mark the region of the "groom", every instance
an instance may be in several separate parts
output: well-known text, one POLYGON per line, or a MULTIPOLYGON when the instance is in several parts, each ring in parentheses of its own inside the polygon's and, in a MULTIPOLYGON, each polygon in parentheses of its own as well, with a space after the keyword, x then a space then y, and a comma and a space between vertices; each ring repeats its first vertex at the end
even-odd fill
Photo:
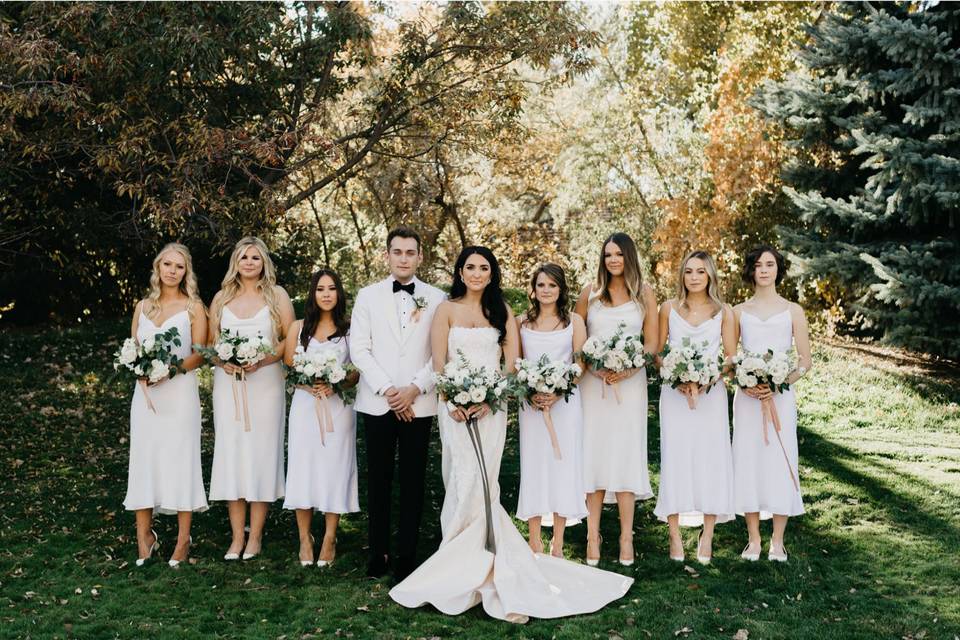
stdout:
POLYGON ((432 375, 430 327, 435 308, 447 297, 442 291, 417 279, 415 274, 423 259, 419 235, 410 227, 397 227, 387 235, 386 259, 390 270, 390 277, 358 291, 352 315, 349 342, 351 360, 361 373, 355 408, 363 417, 367 450, 369 564, 366 575, 376 578, 386 575, 390 557, 391 503, 395 462, 399 445, 399 533, 394 568, 394 576, 401 581, 416 568, 416 550, 424 498, 424 483, 430 432, 438 408, 432 375))

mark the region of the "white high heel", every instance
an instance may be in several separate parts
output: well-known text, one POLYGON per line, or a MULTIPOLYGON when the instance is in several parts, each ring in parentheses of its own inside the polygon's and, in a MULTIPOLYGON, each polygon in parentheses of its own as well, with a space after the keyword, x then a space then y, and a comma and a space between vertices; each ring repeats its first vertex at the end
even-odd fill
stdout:
POLYGON ((780 562, 784 563, 788 561, 788 556, 785 547, 783 547, 783 554, 776 554, 773 552, 772 543, 768 551, 768 560, 771 561, 780 562))
POLYGON ((761 554, 759 550, 755 553, 749 553, 748 550, 750 546, 749 542, 745 547, 741 554, 741 558, 748 561, 758 561, 761 554))
POLYGON ((239 560, 240 556, 239 553, 229 552, 224 555, 223 558, 226 561, 234 561, 239 560))
POLYGON ((707 556, 701 555, 700 550, 700 544, 701 536, 702 532, 698 535, 696 551, 696 557, 698 562, 703 565, 710 565, 713 556, 707 556))
POLYGON ((146 561, 150 559, 155 551, 158 550, 160 545, 156 532, 151 527, 151 533, 154 537, 154 541, 150 548, 147 556, 143 558, 138 558, 135 563, 138 567, 144 565, 146 561))
MULTIPOLYGON (((598 566, 600 559, 599 557, 593 558, 586 557, 585 559, 588 566, 594 567, 598 566)), ((602 539, 603 541, 602 535, 598 535, 598 549, 602 544, 602 539)))
MULTIPOLYGON (((172 568, 177 568, 182 561, 178 560, 171 559, 168 561, 168 565, 172 568)), ((188 544, 192 548, 192 536, 190 536, 188 544)), ((189 557, 189 550, 188 555, 184 559, 185 562, 189 557)))
MULTIPOLYGON (((334 557, 329 560, 323 560, 318 558, 316 565, 319 568, 327 568, 333 565, 336 555, 334 552, 334 557)), ((337 540, 335 538, 334 543, 334 549, 336 546, 337 540)))
MULTIPOLYGON (((633 565, 635 561, 635 557, 634 559, 625 559, 618 557, 618 561, 620 565, 628 567, 633 565)), ((632 535, 631 537, 631 549, 632 547, 632 535)))
MULTIPOLYGON (((310 566, 314 564, 313 560, 303 560, 301 559, 299 560, 301 567, 305 567, 310 566)), ((314 537, 311 533, 310 537, 311 543, 311 552, 315 541, 314 537)))

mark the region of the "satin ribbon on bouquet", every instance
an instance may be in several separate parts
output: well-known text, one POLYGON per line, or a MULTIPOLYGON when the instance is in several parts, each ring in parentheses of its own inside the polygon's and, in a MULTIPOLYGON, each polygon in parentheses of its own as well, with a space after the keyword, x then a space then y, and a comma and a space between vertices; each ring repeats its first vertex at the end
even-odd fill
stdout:
POLYGON ((474 449, 477 459, 481 474, 484 497, 486 533, 485 538, 485 549, 491 553, 496 553, 496 548, 493 528, 491 503, 488 477, 478 425, 478 420, 473 417, 468 417, 466 424, 467 431, 474 449))
POLYGON ((147 391, 148 387, 147 381, 144 379, 140 379, 139 382, 142 392, 144 398, 147 406, 156 415, 157 411, 147 391))
POLYGON ((315 395, 315 410, 318 421, 322 446, 325 446, 325 433, 334 433, 334 428, 333 417, 326 397, 322 395, 315 395))
POLYGON ((769 447, 768 430, 768 424, 772 424, 781 449, 794 487, 799 493, 799 487, 796 475, 791 464, 780 434, 781 430, 781 425, 772 394, 761 401, 762 427, 763 440, 765 445, 769 447))
POLYGON ((562 459, 561 452, 558 439, 550 411, 549 407, 540 410, 543 417, 549 436, 555 459, 560 460, 562 459))
POLYGON ((689 409, 694 411, 697 407, 698 399, 701 392, 699 384, 688 388, 696 389, 684 394, 686 397, 689 409))
POLYGON ((244 431, 247 432, 251 431, 248 403, 248 399, 245 370, 239 367, 239 374, 233 375, 232 387, 235 409, 235 421, 241 421, 241 409, 244 425, 244 431))
POLYGON ((602 379, 601 394, 601 398, 605 400, 605 390, 608 385, 612 387, 616 400, 618 404, 622 404, 622 401, 618 382, 611 383, 607 383, 605 378, 602 379))

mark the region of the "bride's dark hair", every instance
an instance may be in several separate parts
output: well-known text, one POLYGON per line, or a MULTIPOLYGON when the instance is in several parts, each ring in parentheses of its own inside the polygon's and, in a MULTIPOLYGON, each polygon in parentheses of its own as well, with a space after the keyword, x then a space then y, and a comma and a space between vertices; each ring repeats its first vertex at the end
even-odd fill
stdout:
POLYGON ((481 246, 467 246, 461 251, 454 266, 453 279, 450 291, 450 299, 460 299, 467 293, 467 288, 460 273, 470 255, 478 254, 490 264, 490 279, 481 296, 481 306, 484 316, 492 326, 498 330, 500 345, 505 340, 506 334, 507 311, 501 288, 501 272, 496 258, 488 248, 481 246))

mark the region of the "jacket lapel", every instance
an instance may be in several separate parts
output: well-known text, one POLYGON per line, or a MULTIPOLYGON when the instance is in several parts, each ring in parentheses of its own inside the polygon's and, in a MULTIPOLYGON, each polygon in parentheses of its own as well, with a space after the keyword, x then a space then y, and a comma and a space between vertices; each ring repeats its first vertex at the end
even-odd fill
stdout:
POLYGON ((383 303, 381 308, 383 313, 387 316, 386 320, 399 343, 403 343, 403 338, 398 316, 398 311, 392 289, 392 278, 387 278, 384 282, 382 292, 383 303))

